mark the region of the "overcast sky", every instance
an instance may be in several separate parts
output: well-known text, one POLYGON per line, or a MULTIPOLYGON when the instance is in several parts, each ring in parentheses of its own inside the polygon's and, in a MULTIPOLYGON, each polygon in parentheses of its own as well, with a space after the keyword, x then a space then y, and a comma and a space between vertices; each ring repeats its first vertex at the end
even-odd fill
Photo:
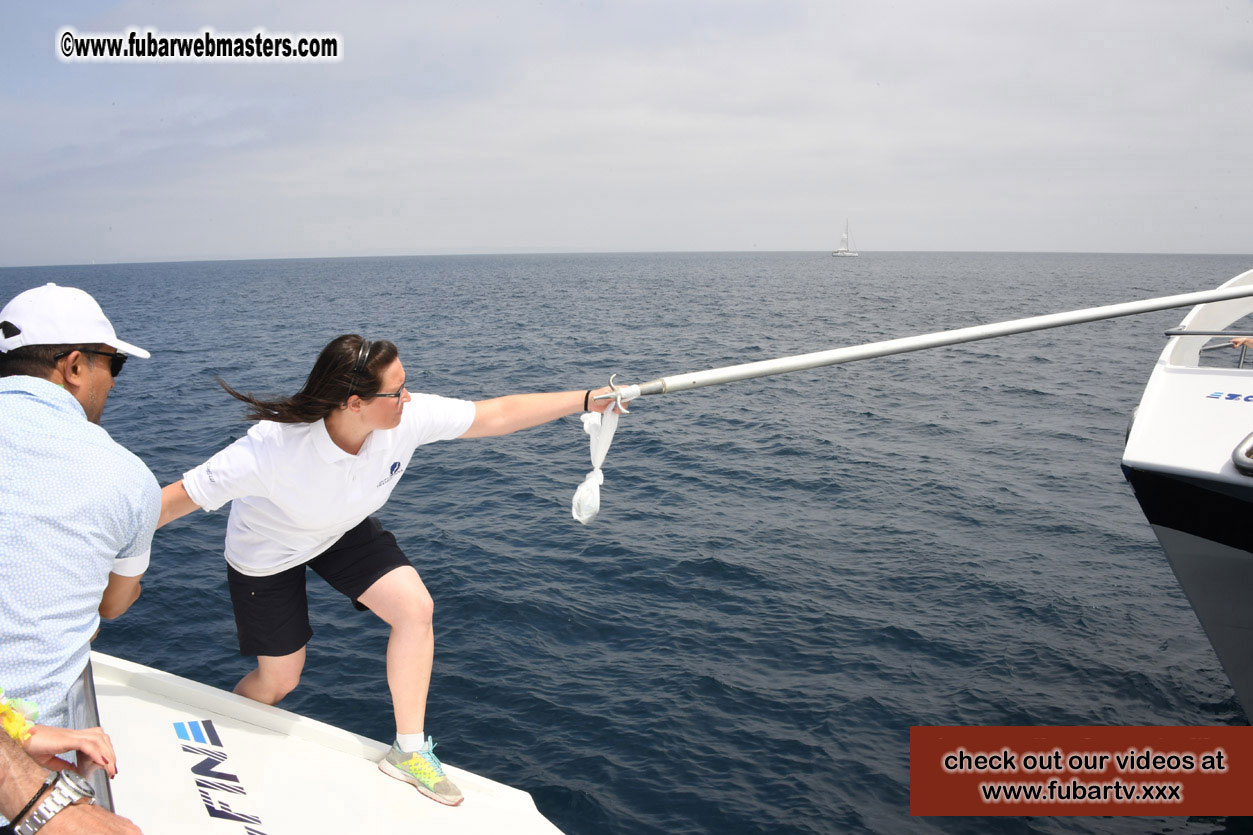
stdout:
POLYGON ((751 1, 517 2, 263 2, 236 0, 163 4, 147 3, 6 3, 0 33, 0 265, 481 252, 732 250, 820 250, 834 248, 847 216, 860 249, 1248 253, 1253 251, 1253 7, 1251 0, 1047 0, 751 1), (339 63, 62 63, 57 56, 57 33, 65 26, 84 34, 150 27, 165 32, 332 32, 342 37, 339 63))

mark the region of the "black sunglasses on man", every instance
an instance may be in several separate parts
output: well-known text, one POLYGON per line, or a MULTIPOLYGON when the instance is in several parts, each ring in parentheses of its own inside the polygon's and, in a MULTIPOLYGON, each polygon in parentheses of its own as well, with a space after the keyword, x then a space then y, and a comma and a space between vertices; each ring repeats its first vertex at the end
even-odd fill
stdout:
POLYGON ((110 373, 113 378, 117 378, 129 356, 125 354, 115 352, 113 353, 90 349, 78 348, 70 351, 61 352, 53 357, 54 362, 72 353, 76 350, 82 353, 94 354, 110 358, 110 373))

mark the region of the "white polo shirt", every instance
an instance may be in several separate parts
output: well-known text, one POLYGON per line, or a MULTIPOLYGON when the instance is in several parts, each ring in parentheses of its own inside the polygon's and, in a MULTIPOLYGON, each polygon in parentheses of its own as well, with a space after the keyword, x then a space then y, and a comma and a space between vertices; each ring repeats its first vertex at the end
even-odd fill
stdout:
POLYGON ((418 446, 459 437, 467 431, 475 418, 474 402, 414 393, 397 428, 373 431, 355 456, 344 451, 331 440, 323 420, 303 425, 260 421, 243 437, 182 477, 189 497, 207 512, 232 501, 225 542, 225 557, 229 564, 244 575, 267 576, 309 561, 330 547, 338 538, 384 505, 418 446))

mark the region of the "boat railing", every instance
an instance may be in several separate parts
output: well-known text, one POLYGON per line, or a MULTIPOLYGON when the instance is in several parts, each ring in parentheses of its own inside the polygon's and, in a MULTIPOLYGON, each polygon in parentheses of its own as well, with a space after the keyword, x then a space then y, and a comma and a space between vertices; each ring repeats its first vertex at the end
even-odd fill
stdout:
MULTIPOLYGON (((81 729, 96 727, 100 724, 94 679, 90 659, 80 677, 72 686, 67 699, 69 711, 70 727, 81 729)), ((109 811, 113 811, 113 801, 108 776, 105 769, 90 762, 79 762, 79 771, 91 784, 95 792, 96 804, 109 811)))
MULTIPOLYGON (((1215 331, 1193 330, 1182 328, 1172 328, 1164 332, 1167 337, 1181 337, 1185 336, 1198 337, 1224 337, 1228 338, 1241 337, 1253 337, 1253 331, 1235 331, 1225 330, 1215 331)), ((1206 352, 1231 347, 1229 343, 1221 343, 1213 345, 1203 346, 1199 351, 1206 352)), ((1237 368, 1243 369, 1247 351, 1247 345, 1241 345, 1237 368)))
POLYGON ((1231 459, 1233 464, 1238 471, 1245 475, 1253 476, 1253 433, 1249 433, 1233 450, 1231 459))

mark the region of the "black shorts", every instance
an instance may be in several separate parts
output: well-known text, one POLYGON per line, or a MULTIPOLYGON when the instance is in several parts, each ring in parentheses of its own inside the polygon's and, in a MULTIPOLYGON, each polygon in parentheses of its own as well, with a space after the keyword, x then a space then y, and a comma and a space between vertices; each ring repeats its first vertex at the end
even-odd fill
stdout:
POLYGON ((375 582, 396 568, 410 565, 391 533, 384 530, 377 519, 369 517, 347 532, 329 548, 309 562, 272 575, 258 577, 243 574, 228 565, 228 581, 233 605, 241 656, 283 656, 298 651, 314 635, 309 621, 305 577, 306 566, 351 600, 358 610, 367 610, 357 599, 375 582))

